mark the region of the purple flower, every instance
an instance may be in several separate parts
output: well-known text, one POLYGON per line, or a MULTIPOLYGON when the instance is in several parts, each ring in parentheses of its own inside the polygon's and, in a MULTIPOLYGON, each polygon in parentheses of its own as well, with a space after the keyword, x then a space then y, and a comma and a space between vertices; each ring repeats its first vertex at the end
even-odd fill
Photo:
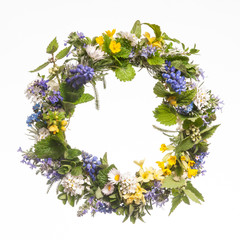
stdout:
POLYGON ((80 34, 78 31, 77 34, 81 40, 82 39, 86 37, 84 35, 81 31, 80 34))
POLYGON ((48 100, 53 104, 58 103, 58 102, 63 100, 63 98, 60 94, 60 91, 53 91, 51 96, 48 97, 48 100))
POLYGON ((156 50, 157 51, 156 47, 154 47, 150 45, 146 46, 148 47, 143 47, 141 52, 141 56, 145 57, 146 59, 154 55, 155 55, 156 50))

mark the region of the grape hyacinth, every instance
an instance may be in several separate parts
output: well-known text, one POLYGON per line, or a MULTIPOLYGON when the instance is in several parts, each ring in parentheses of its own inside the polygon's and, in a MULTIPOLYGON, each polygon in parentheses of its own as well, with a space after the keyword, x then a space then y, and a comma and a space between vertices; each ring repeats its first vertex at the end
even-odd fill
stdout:
POLYGON ((79 89, 79 87, 80 87, 92 80, 92 79, 94 75, 94 69, 88 66, 83 66, 82 64, 78 64, 76 68, 70 69, 69 71, 73 76, 67 78, 66 81, 69 84, 75 89, 79 89))
POLYGON ((141 56, 145 57, 146 59, 152 56, 154 56, 156 51, 157 51, 156 47, 151 46, 153 45, 148 45, 147 47, 143 47, 141 52, 141 56))
POLYGON ((85 169, 89 174, 93 181, 97 180, 96 179, 95 175, 96 176, 98 172, 98 168, 101 164, 101 160, 100 162, 97 157, 87 153, 83 151, 82 150, 83 166, 85 169))
POLYGON ((182 74, 180 70, 177 70, 177 72, 175 67, 171 65, 171 61, 167 61, 167 60, 165 61, 166 65, 165 67, 166 73, 163 73, 162 76, 166 81, 166 83, 170 84, 172 89, 176 92, 180 94, 182 93, 180 92, 186 91, 186 84, 185 77, 180 75, 182 74))

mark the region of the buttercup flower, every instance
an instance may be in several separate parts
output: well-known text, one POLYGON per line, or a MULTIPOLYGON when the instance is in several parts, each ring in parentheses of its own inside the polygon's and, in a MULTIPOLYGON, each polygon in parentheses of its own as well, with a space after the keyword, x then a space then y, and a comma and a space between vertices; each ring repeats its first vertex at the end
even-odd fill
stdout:
POLYGON ((115 35, 116 29, 111 30, 113 31, 107 30, 109 31, 105 31, 107 35, 111 38, 113 38, 114 33, 115 35))
POLYGON ((96 42, 101 46, 103 45, 104 41, 103 36, 100 36, 96 38, 96 42))
POLYGON ((117 53, 121 51, 121 45, 118 41, 118 43, 114 40, 113 39, 110 43, 109 48, 110 49, 112 53, 117 53))

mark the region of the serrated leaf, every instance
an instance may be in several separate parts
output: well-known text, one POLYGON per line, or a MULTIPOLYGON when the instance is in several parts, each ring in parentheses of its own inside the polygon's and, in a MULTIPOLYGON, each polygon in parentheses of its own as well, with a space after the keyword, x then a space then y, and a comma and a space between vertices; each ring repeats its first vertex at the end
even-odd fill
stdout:
POLYGON ((131 49, 128 49, 124 47, 121 47, 121 51, 114 55, 118 58, 128 58, 131 52, 131 49))
POLYGON ((68 47, 67 47, 62 50, 56 55, 56 59, 59 59, 57 60, 64 58, 69 52, 71 48, 71 46, 70 46, 68 47))
POLYGON ((154 116, 158 122, 159 121, 162 125, 163 124, 167 126, 170 126, 176 124, 177 120, 176 111, 172 108, 171 108, 164 104, 162 104, 157 107, 153 113, 154 113, 154 116))
POLYGON ((55 53, 53 52, 57 51, 58 47, 58 43, 56 37, 50 42, 50 43, 47 48, 46 52, 50 54, 55 53))
POLYGON ((172 66, 173 66, 177 69, 181 71, 185 74, 187 73, 187 71, 186 67, 184 63, 184 61, 179 60, 175 60, 171 62, 172 66))
POLYGON ((154 56, 152 57, 147 59, 147 62, 151 65, 161 65, 166 62, 165 61, 163 58, 162 58, 158 56, 154 56))
POLYGON ((173 93, 168 91, 167 91, 163 84, 159 81, 160 82, 155 83, 157 84, 155 85, 153 90, 155 94, 159 97, 167 97, 173 93))
POLYGON ((194 193, 188 189, 184 189, 185 194, 193 201, 199 204, 201 204, 201 203, 194 193))
POLYGON ((47 66, 48 66, 50 62, 46 62, 44 63, 35 69, 28 72, 34 73, 33 72, 41 71, 39 70, 41 70, 47 66))
POLYGON ((73 168, 69 165, 62 165, 57 171, 59 174, 64 175, 70 172, 71 168, 73 168))
POLYGON ((176 99, 177 103, 179 106, 188 105, 191 103, 197 92, 197 89, 196 88, 194 89, 183 92, 179 95, 178 95, 176 99))
POLYGON ((189 198, 185 195, 181 197, 183 198, 182 199, 184 203, 190 205, 190 203, 189 198))
POLYGON ((190 149, 194 146, 195 143, 192 141, 190 137, 185 138, 182 142, 178 143, 180 144, 176 147, 175 151, 179 153, 182 152, 186 151, 190 149))
POLYGON ((220 125, 215 125, 211 127, 209 127, 200 132, 202 139, 203 140, 211 137, 219 126, 221 125, 219 124, 220 125))
POLYGON ((172 213, 181 202, 182 200, 181 195, 179 195, 175 197, 172 199, 172 206, 170 210, 169 215, 172 213))
POLYGON ((115 70, 115 74, 117 78, 121 81, 130 81, 134 78, 136 74, 134 69, 131 64, 129 64, 125 67, 122 67, 115 70))
POLYGON ((162 185, 162 187, 169 188, 179 188, 185 185, 186 183, 184 179, 180 179, 180 181, 175 181, 172 176, 166 176, 168 177, 164 178, 162 185))
POLYGON ((204 202, 204 200, 203 196, 197 189, 193 187, 192 183, 189 181, 187 183, 186 189, 187 189, 194 193, 196 197, 200 200, 204 202))
POLYGON ((143 23, 143 24, 147 25, 151 28, 152 28, 154 32, 157 39, 159 39, 161 36, 161 31, 160 26, 159 26, 155 24, 143 23))
POLYGON ((131 31, 132 34, 135 34, 136 37, 139 38, 141 37, 141 24, 139 20, 137 20, 134 24, 131 31))
POLYGON ((68 159, 73 159, 80 155, 81 153, 82 152, 78 149, 68 149, 65 153, 65 158, 68 159))
POLYGON ((62 82, 60 86, 60 90, 61 96, 62 96, 64 101, 69 102, 75 104, 76 104, 76 102, 80 99, 84 92, 84 86, 83 86, 78 89, 77 90, 72 88, 70 85, 65 82, 62 82))
POLYGON ((64 101, 63 100, 62 104, 67 116, 72 116, 73 113, 75 109, 75 105, 73 103, 64 101))
POLYGON ((108 181, 108 174, 112 168, 116 168, 114 164, 112 164, 108 167, 100 170, 97 176, 98 183, 101 189, 103 188, 108 181))
POLYGON ((108 35, 105 35, 103 36, 104 40, 103 47, 103 51, 104 51, 109 54, 111 54, 112 53, 110 49, 109 48, 110 42, 111 44, 111 39, 108 35))
POLYGON ((85 93, 83 94, 82 94, 80 98, 75 102, 74 101, 75 106, 77 104, 85 103, 90 101, 94 99, 94 98, 91 94, 85 93))

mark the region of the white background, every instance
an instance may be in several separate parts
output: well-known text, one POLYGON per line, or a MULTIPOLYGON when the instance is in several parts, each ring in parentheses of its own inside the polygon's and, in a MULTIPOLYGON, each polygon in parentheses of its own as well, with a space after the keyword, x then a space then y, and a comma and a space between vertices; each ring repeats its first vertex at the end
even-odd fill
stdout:
MULTIPOLYGON (((60 1, 38 1, 2 1, 0 9, 1 76, 0 99, 1 113, 0 117, 1 135, 1 166, 0 215, 2 220, 0 238, 5 240, 14 239, 79 239, 83 238, 98 239, 239 239, 239 179, 240 160, 239 155, 239 58, 240 54, 239 47, 239 12, 240 2, 236 0, 200 1, 187 0, 117 1, 104 0, 100 1, 60 1), (31 114, 31 105, 23 94, 27 84, 34 80, 36 75, 28 72, 46 61, 45 48, 56 35, 61 49, 70 31, 79 31, 90 37, 100 34, 106 30, 129 31, 138 18, 142 22, 157 23, 169 36, 174 37, 191 46, 196 42, 201 54, 194 59, 206 71, 206 86, 225 101, 224 113, 219 113, 217 123, 223 123, 211 139, 210 154, 206 162, 207 175, 194 180, 194 185, 205 195, 205 202, 201 206, 194 203, 190 206, 181 204, 175 212, 169 217, 170 202, 162 209, 155 209, 150 216, 145 217, 146 223, 138 222, 134 225, 129 222, 122 224, 121 217, 114 215, 104 215, 98 214, 94 219, 87 215, 81 219, 76 217, 77 208, 66 207, 57 199, 54 188, 47 196, 46 178, 37 175, 26 166, 20 163, 21 155, 15 151, 21 146, 25 150, 33 144, 27 137, 26 117, 31 114)), ((151 93, 155 82, 143 69, 132 82, 120 83, 111 72, 107 78, 107 90, 102 91, 102 85, 98 84, 100 99, 100 111, 94 110, 94 102, 79 106, 76 111, 67 134, 68 140, 72 147, 83 149, 100 157, 107 150, 110 162, 114 163, 123 171, 136 172, 137 168, 132 161, 146 158, 146 166, 153 166, 162 156, 159 150, 161 143, 168 143, 168 139, 152 128, 152 124, 156 124, 151 111, 161 102, 151 93)), ((144 31, 150 30, 144 26, 144 31)))

